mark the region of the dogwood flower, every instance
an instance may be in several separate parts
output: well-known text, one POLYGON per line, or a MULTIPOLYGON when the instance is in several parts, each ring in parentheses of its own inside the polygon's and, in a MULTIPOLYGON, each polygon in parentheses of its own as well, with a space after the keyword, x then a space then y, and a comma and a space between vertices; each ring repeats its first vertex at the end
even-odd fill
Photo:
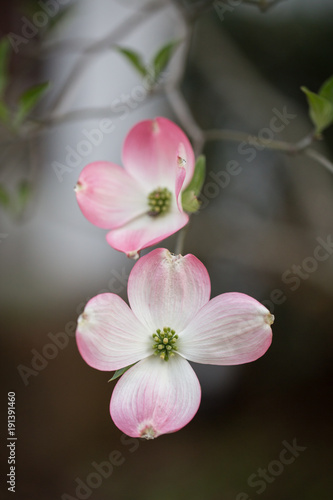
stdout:
POLYGON ((134 266, 128 279, 128 297, 130 308, 117 294, 107 293, 98 295, 90 300, 78 320, 76 336, 78 348, 84 360, 92 367, 101 370, 110 371, 133 365, 121 377, 114 388, 110 405, 110 413, 115 424, 125 433, 133 437, 154 438, 162 434, 177 431, 188 423, 199 409, 201 390, 197 376, 188 361, 219 365, 232 365, 250 362, 263 355, 271 344, 272 336, 271 325, 275 319, 264 306, 250 296, 240 293, 224 293, 210 300, 210 278, 204 265, 193 255, 173 255, 166 249, 159 248, 140 258, 134 266))
POLYGON ((111 162, 99 161, 88 164, 81 173, 75 189, 79 207, 86 218, 98 227, 111 230, 106 237, 109 244, 114 248, 125 253, 130 257, 137 258, 140 250, 159 242, 177 231, 187 224, 189 217, 183 210, 181 202, 181 192, 190 183, 194 170, 194 154, 189 140, 180 128, 171 121, 161 116, 153 120, 141 121, 132 128, 126 137, 123 148, 123 168, 111 162))

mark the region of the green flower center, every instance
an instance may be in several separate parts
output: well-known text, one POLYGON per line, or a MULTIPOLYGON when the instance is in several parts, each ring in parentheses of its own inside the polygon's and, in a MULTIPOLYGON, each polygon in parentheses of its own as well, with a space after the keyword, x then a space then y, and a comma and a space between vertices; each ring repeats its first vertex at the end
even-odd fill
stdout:
POLYGON ((178 337, 173 330, 168 327, 164 327, 163 330, 157 328, 156 332, 152 336, 155 342, 152 346, 154 350, 154 355, 159 355, 161 359, 168 361, 169 357, 174 356, 174 351, 177 351, 176 340, 177 342, 178 337))
POLYGON ((148 214, 153 217, 167 213, 170 209, 171 199, 172 196, 170 191, 166 188, 162 188, 158 187, 157 189, 151 192, 148 196, 148 201, 149 209, 148 214))

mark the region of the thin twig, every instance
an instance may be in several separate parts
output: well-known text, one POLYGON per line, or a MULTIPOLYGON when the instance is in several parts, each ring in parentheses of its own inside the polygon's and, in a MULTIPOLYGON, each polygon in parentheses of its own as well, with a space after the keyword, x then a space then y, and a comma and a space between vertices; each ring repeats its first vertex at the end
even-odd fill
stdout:
POLYGON ((178 120, 192 141, 194 151, 196 155, 199 155, 202 151, 205 141, 202 130, 194 118, 189 106, 180 89, 186 66, 186 62, 190 47, 193 34, 193 23, 187 19, 185 11, 177 5, 180 15, 182 16, 186 32, 182 46, 182 53, 177 62, 177 67, 175 67, 173 79, 165 86, 165 94, 173 111, 178 119, 178 120))
POLYGON ((213 129, 203 132, 204 136, 206 142, 211 141, 223 140, 235 142, 244 142, 250 145, 257 143, 260 147, 269 149, 282 151, 291 154, 295 154, 307 148, 315 140, 315 132, 312 131, 301 139, 295 143, 270 139, 264 140, 257 136, 252 135, 248 133, 239 131, 224 129, 213 129))
MULTIPOLYGON (((215 4, 219 4, 224 3, 230 5, 231 9, 233 6, 229 0, 208 0, 197 3, 187 15, 188 19, 193 21, 197 19, 202 15, 209 11, 215 4)), ((246 4, 258 8, 261 12, 265 13, 274 6, 279 3, 286 0, 243 0, 237 5, 246 4)))
MULTIPOLYGON (((107 118, 114 117, 121 117, 118 111, 114 110, 111 105, 108 106, 84 108, 69 111, 62 114, 50 116, 49 118, 44 119, 39 122, 42 126, 47 126, 49 127, 61 125, 65 123, 75 122, 83 120, 91 120, 107 118)), ((147 94, 147 98, 136 104, 138 109, 148 101, 148 97, 150 98, 149 102, 151 102, 151 99, 159 95, 157 92, 147 94)), ((126 106, 126 101, 123 105, 126 106)))
POLYGON ((324 156, 315 150, 311 148, 307 148, 304 152, 307 156, 313 159, 319 163, 326 168, 329 172, 333 174, 333 163, 324 156))
POLYGON ((45 119, 40 122, 45 126, 55 126, 60 125, 64 123, 68 123, 83 120, 109 118, 113 114, 111 106, 106 106, 102 107, 97 107, 83 108, 69 111, 62 114, 56 115, 51 116, 45 119))
POLYGON ((81 56, 74 65, 66 80, 55 99, 51 105, 49 111, 50 114, 62 103, 65 97, 85 68, 89 60, 87 57, 88 56, 109 48, 114 43, 128 34, 129 31, 138 27, 143 22, 147 21, 147 13, 151 14, 168 5, 164 2, 154 0, 154 1, 149 2, 141 9, 128 17, 119 25, 106 36, 102 39, 94 42, 86 48, 81 56))
POLYGON ((205 140, 202 129, 198 125, 194 119, 189 107, 181 92, 178 87, 173 87, 166 90, 166 96, 171 106, 181 125, 185 130, 189 136, 192 140, 193 146, 194 151, 196 155, 200 154, 203 148, 205 140))
MULTIPOLYGON (((65 40, 44 41, 40 49, 40 55, 49 57, 53 53, 64 51, 67 53, 72 51, 73 52, 84 52, 89 49, 89 47, 96 44, 96 40, 84 38, 73 38, 65 40)), ((146 14, 147 8, 149 9, 148 4, 140 6, 141 5, 135 5, 134 0, 133 5, 124 4, 123 0, 118 0, 119 4, 123 8, 125 8, 133 13, 133 9, 134 7, 136 12, 144 11, 146 14)), ((33 52, 37 52, 34 49, 33 52)))
MULTIPOLYGON (((65 52, 66 54, 70 52, 79 52, 81 53, 86 51, 88 47, 96 43, 96 40, 84 38, 76 38, 72 39, 66 39, 55 41, 49 43, 45 43, 41 46, 40 51, 38 55, 40 57, 48 57, 55 55, 60 52, 65 52)), ((32 56, 34 55, 32 52, 32 56)))

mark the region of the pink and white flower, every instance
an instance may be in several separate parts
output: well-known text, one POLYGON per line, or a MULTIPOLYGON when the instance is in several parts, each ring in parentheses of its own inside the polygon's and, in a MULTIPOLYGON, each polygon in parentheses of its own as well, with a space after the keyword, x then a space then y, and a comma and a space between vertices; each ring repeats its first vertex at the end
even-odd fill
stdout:
POLYGON ((193 255, 172 255, 168 250, 159 248, 140 259, 132 269, 128 282, 128 298, 131 308, 117 295, 110 293, 101 294, 90 300, 79 318, 76 336, 79 350, 84 360, 91 366, 99 370, 112 371, 134 364, 121 376, 113 391, 110 407, 111 416, 117 427, 130 436, 150 438, 179 430, 193 418, 199 407, 201 396, 200 385, 196 375, 188 361, 219 365, 232 365, 246 363, 257 359, 267 351, 272 339, 271 325, 274 318, 264 306, 250 296, 239 293, 224 293, 210 300, 210 278, 204 265, 193 255))
POLYGON ((181 193, 191 180, 193 175, 195 162, 193 150, 188 139, 181 129, 171 121, 161 116, 153 120, 146 120, 138 123, 128 133, 123 146, 123 168, 111 162, 99 161, 88 164, 81 173, 75 190, 79 207, 86 218, 98 227, 111 230, 106 237, 109 244, 114 248, 136 259, 140 250, 159 242, 177 231, 187 224, 189 217, 183 210, 181 202, 181 193))

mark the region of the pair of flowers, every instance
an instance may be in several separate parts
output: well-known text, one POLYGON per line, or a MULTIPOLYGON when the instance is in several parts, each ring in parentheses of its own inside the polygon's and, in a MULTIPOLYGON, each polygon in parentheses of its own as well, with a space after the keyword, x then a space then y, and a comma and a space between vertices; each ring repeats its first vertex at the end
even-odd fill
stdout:
MULTIPOLYGON (((172 255, 167 249, 159 248, 142 257, 134 266, 128 279, 128 298, 130 307, 117 295, 110 293, 98 295, 89 301, 78 321, 77 344, 83 359, 94 368, 107 371, 119 370, 129 366, 115 386, 110 403, 111 418, 124 433, 134 437, 154 438, 162 434, 177 431, 188 423, 198 410, 201 396, 200 384, 188 360, 194 362, 221 365, 241 364, 255 360, 265 353, 271 342, 273 317, 265 307, 254 299, 241 293, 225 293, 210 300, 210 279, 205 266, 193 255, 172 255)), ((110 245, 132 257, 137 257, 141 249, 157 243, 178 230, 188 222, 188 216, 182 209, 181 193, 191 180, 194 172, 194 154, 187 137, 176 125, 163 117, 138 123, 126 137, 123 152, 124 169, 112 163, 98 162, 87 165, 80 175, 76 190, 78 203, 84 215, 99 227, 111 229, 106 238, 110 245)))

